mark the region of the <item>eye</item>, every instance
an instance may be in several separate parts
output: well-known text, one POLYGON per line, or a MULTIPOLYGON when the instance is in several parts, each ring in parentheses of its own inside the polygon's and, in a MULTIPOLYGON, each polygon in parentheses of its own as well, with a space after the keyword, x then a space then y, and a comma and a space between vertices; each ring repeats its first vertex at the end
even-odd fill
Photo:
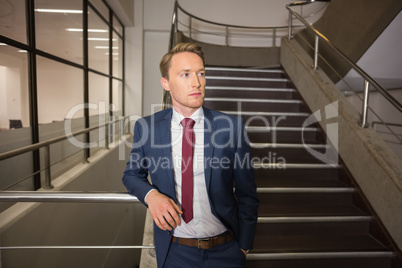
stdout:
POLYGON ((206 76, 205 75, 205 73, 204 72, 200 72, 198 75, 202 77, 206 76))
POLYGON ((183 73, 182 76, 185 77, 189 77, 190 74, 188 73, 183 73))

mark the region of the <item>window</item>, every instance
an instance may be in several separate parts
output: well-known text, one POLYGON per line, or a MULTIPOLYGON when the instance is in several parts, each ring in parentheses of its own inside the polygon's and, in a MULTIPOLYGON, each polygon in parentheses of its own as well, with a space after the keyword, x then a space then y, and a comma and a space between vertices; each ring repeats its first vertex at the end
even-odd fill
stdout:
POLYGON ((115 33, 113 33, 113 47, 114 47, 112 55, 113 72, 113 76, 121 79, 123 74, 123 57, 122 59, 123 53, 123 40, 115 33))
POLYGON ((4 44, 0 44, 0 131, 5 131, 11 129, 15 129, 25 127, 29 127, 30 123, 29 110, 28 70, 27 51, 4 44))
MULTIPOLYGON (((89 66, 90 68, 106 74, 110 73, 109 72, 109 27, 90 7, 88 14, 88 34, 89 66)), ((111 48, 114 49, 114 47, 111 48)))
POLYGON ((6 37, 25 44, 27 43, 26 15, 25 0, 14 0, 12 1, 1 1, 0 4, 1 15, 0 18, 0 34, 6 37))
MULTIPOLYGON (((99 124, 99 114, 109 115, 109 108, 114 106, 113 115, 122 115, 123 89, 124 28, 105 2, 101 0, 50 0, 37 0, 33 1, 17 0, 0 1, 0 152, 4 152, 65 134, 64 123, 66 117, 73 119, 72 125, 73 131, 99 124), (97 109, 85 108, 88 102, 97 105, 97 109), (34 3, 32 10, 28 5, 34 3)), ((57 162, 52 168, 56 175, 66 169, 64 162, 72 163, 77 161, 64 161, 75 154, 79 154, 83 149, 71 148, 72 145, 61 142, 53 148, 51 154, 55 154, 52 163, 57 162)), ((16 176, 1 185, 1 190, 12 184, 20 190, 39 189, 42 180, 39 175, 27 176, 24 172, 23 177, 16 176), (28 178, 24 182, 16 183, 24 177, 28 178)), ((43 164, 42 148, 41 152, 23 154, 24 166, 34 167, 32 171, 38 173, 43 164)), ((98 135, 91 133, 89 137, 89 143, 98 142, 98 135)), ((0 163, 1 164, 23 158, 16 157, 0 163)), ((84 141, 84 134, 76 139, 84 141)))
POLYGON ((62 121, 67 117, 71 118, 70 113, 74 119, 75 118, 84 116, 83 109, 79 109, 76 113, 73 109, 84 102, 83 87, 83 70, 75 67, 42 57, 38 56, 37 59, 37 91, 39 124, 46 124, 59 121, 62 121))
POLYGON ((71 0, 67 1, 63 0, 51 0, 53 1, 35 0, 35 22, 36 44, 37 48, 51 54, 79 64, 83 64, 83 13, 81 0, 71 0))

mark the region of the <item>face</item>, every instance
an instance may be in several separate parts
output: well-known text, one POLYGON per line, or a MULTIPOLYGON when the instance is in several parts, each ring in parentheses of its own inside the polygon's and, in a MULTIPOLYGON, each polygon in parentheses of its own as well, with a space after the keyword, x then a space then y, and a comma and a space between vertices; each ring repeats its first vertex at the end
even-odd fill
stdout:
POLYGON ((170 92, 173 105, 176 111, 187 117, 194 113, 203 103, 205 95, 205 87, 206 83, 205 74, 205 69, 201 58, 197 54, 190 52, 183 52, 172 55, 169 71, 169 79, 163 78, 160 80, 164 89, 170 92))

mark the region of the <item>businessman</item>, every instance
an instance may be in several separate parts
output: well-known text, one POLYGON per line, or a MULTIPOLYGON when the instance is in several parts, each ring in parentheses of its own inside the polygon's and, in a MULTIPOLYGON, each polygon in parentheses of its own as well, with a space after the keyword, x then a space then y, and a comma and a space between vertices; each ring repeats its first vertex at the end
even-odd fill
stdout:
POLYGON ((123 182, 129 192, 147 206, 154 221, 154 236, 158 268, 178 267, 182 268, 211 267, 244 267, 248 250, 252 250, 257 220, 257 210, 259 204, 251 161, 249 145, 243 122, 240 118, 209 109, 203 107, 206 86, 204 55, 200 46, 187 43, 180 43, 164 56, 160 61, 161 83, 164 89, 170 93, 173 107, 140 119, 135 124, 132 150, 123 177, 123 182))

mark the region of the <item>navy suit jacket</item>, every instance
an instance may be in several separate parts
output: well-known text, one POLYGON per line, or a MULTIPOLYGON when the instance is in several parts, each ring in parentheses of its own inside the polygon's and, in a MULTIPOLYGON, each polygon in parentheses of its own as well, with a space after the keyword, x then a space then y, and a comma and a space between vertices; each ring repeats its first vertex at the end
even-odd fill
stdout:
MULTIPOLYGON (((227 228, 233 235, 242 249, 252 249, 257 219, 257 212, 259 204, 253 170, 251 164, 249 144, 243 123, 239 117, 230 115, 204 108, 205 127, 204 132, 204 160, 206 185, 212 212, 227 228)), ((152 189, 156 189, 178 203, 176 198, 171 143, 171 127, 172 109, 168 109, 137 120, 134 129, 133 145, 123 178, 123 182, 130 194, 135 195, 143 204, 146 194, 152 189), (150 174, 151 183, 147 180, 150 174)), ((154 224, 154 235, 158 267, 162 267, 169 249, 173 232, 161 230, 154 224)))

